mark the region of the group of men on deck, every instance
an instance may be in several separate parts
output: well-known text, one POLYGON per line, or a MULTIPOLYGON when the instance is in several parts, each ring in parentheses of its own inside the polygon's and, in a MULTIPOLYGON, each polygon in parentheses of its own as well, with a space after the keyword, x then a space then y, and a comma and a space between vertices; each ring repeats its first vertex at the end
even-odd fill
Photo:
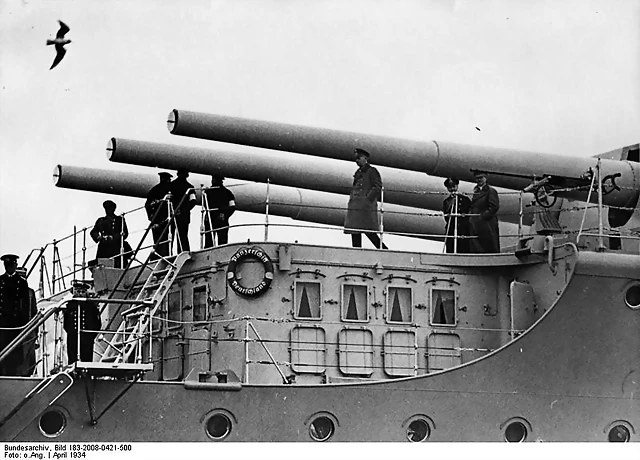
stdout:
MULTIPOLYGON (((499 208, 499 197, 497 191, 487 183, 487 172, 474 170, 476 185, 471 199, 458 193, 458 178, 446 178, 445 185, 450 195, 444 200, 442 209, 445 219, 445 247, 447 253, 500 253, 500 248, 497 212, 499 208)), ((355 172, 344 225, 346 233, 351 234, 353 247, 362 247, 362 232, 366 235, 376 248, 388 249, 378 238, 379 226, 378 202, 381 198, 382 180, 378 170, 370 164, 370 153, 362 148, 355 148, 354 155, 359 169, 355 172)))
MULTIPOLYGON (((497 213, 499 206, 498 192, 487 184, 487 172, 474 170, 476 185, 471 199, 458 193, 458 178, 448 178, 444 183, 450 194, 444 201, 442 209, 445 219, 445 248, 447 253, 499 253, 500 249, 497 213)), ((188 232, 191 211, 197 203, 196 190, 188 180, 189 172, 179 168, 175 180, 169 172, 159 172, 159 183, 149 190, 145 204, 154 242, 153 258, 169 256, 174 239, 178 252, 190 251, 188 232)), ((377 249, 387 249, 380 239, 378 203, 381 199, 382 179, 377 169, 370 164, 371 153, 362 148, 355 148, 354 155, 358 168, 354 175, 344 223, 344 232, 351 235, 352 247, 362 247, 363 232, 377 249)), ((215 173, 211 178, 211 187, 202 190, 208 206, 204 224, 204 249, 213 247, 217 238, 217 245, 227 244, 228 240, 229 218, 235 211, 235 198, 232 192, 223 185, 224 177, 215 173)), ((124 267, 133 253, 127 241, 128 231, 124 217, 115 215, 116 204, 108 199, 103 205, 106 215, 98 219, 90 235, 98 245, 97 258, 114 258, 116 268, 124 267)))
POLYGON ((499 230, 497 214, 500 205, 497 191, 488 185, 486 171, 474 171, 476 182, 471 200, 458 192, 458 178, 447 178, 444 183, 450 195, 444 200, 442 210, 444 214, 446 231, 445 246, 447 253, 500 253, 499 230))
MULTIPOLYGON (((190 213, 196 204, 196 190, 188 180, 189 173, 185 170, 178 170, 176 179, 172 180, 172 175, 167 172, 159 173, 160 181, 148 191, 145 208, 150 223, 154 244, 152 259, 170 256, 173 239, 176 240, 177 252, 190 251, 188 232, 190 221, 190 213)), ((128 229, 124 217, 115 214, 116 204, 110 200, 103 202, 105 215, 97 219, 90 233, 91 238, 97 243, 96 259, 101 258, 112 259, 114 268, 124 268, 133 254, 132 248, 126 240, 128 236, 128 229)), ((211 187, 203 189, 208 205, 208 211, 205 220, 205 248, 213 247, 216 239, 218 245, 226 244, 228 240, 229 217, 235 212, 235 198, 232 192, 223 185, 224 178, 220 175, 211 175, 211 187)))
MULTIPOLYGON (((159 256, 165 257, 169 255, 173 237, 177 234, 177 248, 179 252, 190 250, 188 231, 190 220, 190 213, 197 202, 195 189, 187 179, 189 175, 188 171, 182 169, 177 171, 177 178, 172 181, 172 175, 167 172, 159 172, 160 182, 149 191, 145 205, 148 218, 150 222, 154 243, 154 252, 159 256)), ((235 198, 232 192, 223 185, 224 177, 215 173, 211 178, 211 187, 203 190, 208 207, 205 219, 205 241, 204 248, 213 247, 216 239, 218 245, 226 244, 228 240, 229 217, 235 212, 235 198)))

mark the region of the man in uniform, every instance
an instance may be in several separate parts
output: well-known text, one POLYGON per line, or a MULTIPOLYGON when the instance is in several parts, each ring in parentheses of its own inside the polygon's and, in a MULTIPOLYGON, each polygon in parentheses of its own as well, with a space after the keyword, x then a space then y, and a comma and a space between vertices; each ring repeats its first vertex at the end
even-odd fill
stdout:
MULTIPOLYGON (((0 276, 0 350, 2 350, 12 342, 19 334, 22 328, 31 319, 31 299, 27 280, 17 272, 17 262, 18 256, 13 254, 5 254, 0 259, 4 262, 5 273, 0 276)), ((9 376, 22 375, 23 361, 23 347, 16 347, 0 364, 0 375, 9 376)))
POLYGON ((170 197, 171 180, 172 174, 165 172, 158 173, 161 181, 148 192, 145 204, 145 208, 151 227, 154 243, 154 252, 159 255, 165 257, 169 256, 170 252, 170 232, 169 228, 170 218, 168 205, 170 197))
MULTIPOLYGON (((378 201, 381 195, 382 181, 379 172, 369 164, 370 153, 363 149, 357 148, 354 150, 355 161, 359 168, 355 173, 344 225, 344 233, 351 234, 353 247, 362 247, 362 232, 364 232, 376 248, 381 248, 381 242, 377 234, 379 230, 378 201)), ((387 249, 383 243, 382 248, 387 249)))
POLYGON ((464 215, 470 213, 471 204, 471 200, 467 197, 458 193, 459 180, 456 178, 447 178, 444 183, 450 195, 444 200, 442 209, 444 214, 446 231, 445 246, 447 253, 469 253, 469 238, 455 238, 469 236, 469 217, 464 215))
POLYGON ((122 268, 123 262, 126 264, 126 258, 130 257, 130 246, 125 241, 128 236, 128 230, 126 222, 122 216, 115 215, 116 205, 113 201, 108 200, 103 203, 103 207, 105 211, 105 216, 97 219, 92 230, 90 231, 90 235, 94 242, 98 243, 96 258, 111 258, 114 262, 114 268, 122 268))
MULTIPOLYGON (((68 364, 72 364, 77 361, 78 355, 78 332, 80 329, 80 361, 85 362, 91 362, 93 358, 94 341, 101 327, 101 321, 97 303, 75 300, 71 300, 67 304, 63 320, 63 327, 67 335, 67 350, 68 364)), ((87 298, 89 285, 80 281, 74 281, 72 286, 74 298, 87 298)))
POLYGON ((190 251, 190 247, 188 237, 188 229, 190 221, 190 212, 196 204, 196 194, 193 185, 187 181, 189 174, 187 170, 181 169, 177 171, 177 177, 171 183, 171 193, 178 238, 178 245, 177 243, 178 252, 190 251))
POLYGON ((204 248, 210 248, 214 246, 214 233, 215 233, 218 245, 228 244, 229 217, 235 212, 235 198, 232 192, 223 185, 224 177, 217 175, 211 175, 211 187, 205 191, 208 209, 208 216, 205 216, 205 241, 204 248))
POLYGON ((471 202, 471 216, 469 220, 471 235, 476 237, 471 240, 471 252, 476 253, 499 253, 500 251, 498 218, 496 214, 499 209, 499 197, 497 191, 487 184, 487 172, 474 170, 476 185, 471 202))

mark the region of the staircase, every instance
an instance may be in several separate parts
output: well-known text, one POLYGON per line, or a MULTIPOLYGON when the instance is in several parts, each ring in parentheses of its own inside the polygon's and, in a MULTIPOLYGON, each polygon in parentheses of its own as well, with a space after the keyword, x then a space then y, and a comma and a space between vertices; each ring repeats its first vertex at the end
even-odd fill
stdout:
MULTIPOLYGON (((96 368, 113 369, 119 367, 123 369, 130 368, 132 364, 142 364, 142 341, 151 329, 151 319, 160 308, 164 299, 184 264, 191 258, 189 252, 182 252, 176 256, 158 259, 152 269, 142 288, 134 300, 137 302, 132 307, 122 313, 122 320, 116 332, 106 334, 113 334, 111 340, 107 342, 107 348, 98 362, 89 367, 96 368)), ((78 363, 78 367, 82 367, 82 363, 78 363)))

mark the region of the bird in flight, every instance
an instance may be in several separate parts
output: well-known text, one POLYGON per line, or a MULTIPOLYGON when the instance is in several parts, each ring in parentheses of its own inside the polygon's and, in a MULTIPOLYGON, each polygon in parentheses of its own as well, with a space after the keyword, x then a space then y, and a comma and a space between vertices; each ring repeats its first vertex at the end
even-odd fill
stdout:
POLYGON ((50 70, 57 66, 61 61, 66 54, 66 50, 64 47, 64 45, 71 43, 71 40, 64 38, 65 34, 70 30, 68 26, 61 21, 59 19, 60 28, 56 34, 56 38, 53 40, 48 39, 46 43, 48 45, 55 45, 56 55, 50 70))

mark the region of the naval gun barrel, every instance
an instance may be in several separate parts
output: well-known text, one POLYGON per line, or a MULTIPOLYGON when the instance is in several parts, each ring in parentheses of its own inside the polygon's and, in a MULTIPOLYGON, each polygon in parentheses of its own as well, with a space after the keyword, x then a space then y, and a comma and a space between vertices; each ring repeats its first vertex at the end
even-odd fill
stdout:
MULTIPOLYGON (((351 190, 355 165, 351 162, 284 153, 279 153, 278 157, 254 149, 240 153, 236 152, 156 143, 117 138, 111 138, 107 146, 107 156, 110 161, 135 165, 178 170, 182 168, 192 172, 204 174, 219 174, 225 177, 256 182, 268 182, 280 185, 348 195, 351 190)), ((425 209, 441 210, 443 201, 448 194, 441 179, 416 172, 384 167, 378 167, 384 186, 384 202, 425 209)), ((500 221, 518 223, 520 206, 520 195, 510 190, 497 188, 501 205, 498 214, 500 221)), ((527 194, 523 203, 523 225, 532 224, 533 208, 529 206, 533 199, 532 194, 527 194)), ((461 183, 459 192, 469 195, 473 194, 473 184, 461 183)))
MULTIPOLYGON (((269 213, 302 221, 330 225, 343 226, 348 196, 317 191, 257 183, 249 183, 227 186, 235 194, 236 210, 254 213, 265 213, 267 194, 269 198, 269 213)), ((133 197, 145 198, 149 190, 159 182, 156 174, 140 174, 118 171, 61 165, 57 165, 54 170, 54 183, 57 187, 133 197)), ((434 241, 443 241, 438 235, 444 235, 444 219, 437 215, 426 215, 423 210, 399 205, 387 204, 384 208, 384 232, 415 234, 434 241)), ((196 189, 198 204, 201 204, 201 190, 197 186, 206 183, 207 178, 195 176, 189 178, 196 189)), ((516 235, 517 229, 512 224, 505 232, 516 235)))
MULTIPOLYGON (((473 181, 473 170, 483 170, 489 172, 491 185, 521 191, 531 184, 533 179, 540 179, 549 176, 557 178, 559 184, 589 184, 584 176, 595 169, 599 159, 564 156, 510 149, 475 146, 439 141, 421 141, 257 120, 179 110, 173 109, 168 116, 168 129, 172 134, 216 141, 352 161, 354 148, 359 147, 369 151, 375 164, 395 168, 421 172, 440 177, 455 177, 464 181, 473 181)), ((611 206, 636 206, 640 193, 640 164, 628 161, 600 159, 601 175, 611 181, 602 202, 611 206)), ((571 199, 586 201, 589 193, 588 187, 567 187, 557 195, 571 199)))

